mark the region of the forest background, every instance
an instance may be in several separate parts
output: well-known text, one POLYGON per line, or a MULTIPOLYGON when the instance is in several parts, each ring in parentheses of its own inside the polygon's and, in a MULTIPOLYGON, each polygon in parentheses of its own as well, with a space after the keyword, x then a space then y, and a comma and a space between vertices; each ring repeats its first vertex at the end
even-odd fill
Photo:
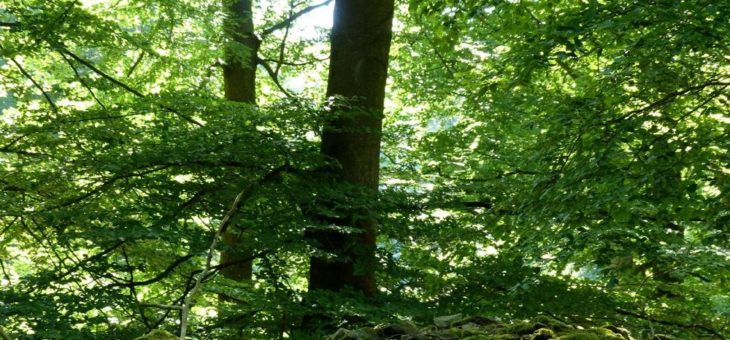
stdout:
POLYGON ((730 333, 730 98, 730 2, 707 0, 508 0, 173 1, 89 0, 72 1, 0 0, 0 335, 9 338, 70 339, 131 339, 155 329, 202 339, 238 338, 319 337, 344 325, 410 319, 420 322, 455 312, 513 321, 543 315, 577 324, 620 323, 641 339, 661 333, 683 338, 724 338, 730 333))

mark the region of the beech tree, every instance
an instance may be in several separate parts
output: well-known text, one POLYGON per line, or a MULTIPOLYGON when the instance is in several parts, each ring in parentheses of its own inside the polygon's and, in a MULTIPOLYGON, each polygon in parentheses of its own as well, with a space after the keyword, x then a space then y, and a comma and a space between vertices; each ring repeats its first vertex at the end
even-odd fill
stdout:
POLYGON ((217 1, 187 0, 0 0, 0 337, 28 339, 133 339, 149 333, 204 339, 309 338, 403 335, 445 337, 561 337, 569 330, 587 337, 722 339, 730 335, 730 237, 729 95, 730 83, 730 2, 699 0, 542 1, 428 0, 217 1))
MULTIPOLYGON (((392 28, 394 0, 340 0, 335 2, 334 19, 331 36, 331 50, 327 91, 327 96, 334 99, 333 111, 324 117, 321 147, 322 154, 335 160, 334 171, 336 179, 370 191, 373 199, 377 197, 379 178, 382 119, 392 28)), ((310 261, 309 289, 321 289, 338 290, 348 285, 368 295, 374 295, 376 291, 375 272, 375 254, 377 221, 371 211, 350 211, 334 223, 344 223, 357 230, 351 234, 344 234, 338 231, 316 231, 313 237, 325 251, 339 253, 342 257, 333 261, 314 257, 310 261)))
MULTIPOLYGON (((228 5, 229 20, 224 28, 229 39, 226 52, 226 61, 223 67, 224 94, 226 99, 233 101, 256 105, 256 71, 259 42, 254 31, 252 0, 238 0, 228 5)), ((235 280, 250 280, 252 275, 252 260, 248 259, 251 255, 250 251, 244 251, 247 246, 244 232, 229 231, 223 234, 223 243, 229 248, 221 252, 221 264, 236 263, 222 270, 222 275, 235 280)))

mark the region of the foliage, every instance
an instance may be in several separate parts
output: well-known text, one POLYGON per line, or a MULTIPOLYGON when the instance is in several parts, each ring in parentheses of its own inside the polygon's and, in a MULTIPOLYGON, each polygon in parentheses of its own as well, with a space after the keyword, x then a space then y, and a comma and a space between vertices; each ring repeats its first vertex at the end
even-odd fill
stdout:
POLYGON ((332 181, 320 169, 336 165, 319 155, 319 131, 329 104, 323 100, 327 31, 308 36, 292 15, 316 3, 279 1, 256 3, 255 16, 262 35, 258 107, 222 100, 221 67, 226 43, 223 3, 203 1, 69 1, 3 0, 0 7, 0 326, 15 338, 135 338, 159 328, 178 334, 180 304, 202 270, 212 237, 237 194, 248 187, 253 190, 231 223, 234 230, 248 233, 255 260, 254 281, 245 284, 220 277, 215 266, 193 306, 190 333, 199 339, 300 337, 363 324, 408 319, 429 324, 434 316, 459 313, 519 320, 545 313, 575 323, 626 324, 638 338, 665 332, 682 338, 727 336, 730 331, 730 143, 728 87, 730 83, 730 2, 700 0, 542 1, 450 0, 403 1, 397 9, 381 160, 381 194, 377 199, 332 181), (380 222, 378 249, 380 295, 371 300, 350 292, 306 292, 308 258, 314 250, 306 230, 329 227, 313 216, 335 217, 369 209, 377 211, 380 222))

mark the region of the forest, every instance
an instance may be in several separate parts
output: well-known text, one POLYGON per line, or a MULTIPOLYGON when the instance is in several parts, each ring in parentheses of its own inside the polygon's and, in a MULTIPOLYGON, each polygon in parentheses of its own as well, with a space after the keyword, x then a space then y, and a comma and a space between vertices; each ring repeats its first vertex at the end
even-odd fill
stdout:
POLYGON ((727 339, 730 333, 730 0, 0 0, 0 340, 29 339, 470 339, 474 340, 727 339))

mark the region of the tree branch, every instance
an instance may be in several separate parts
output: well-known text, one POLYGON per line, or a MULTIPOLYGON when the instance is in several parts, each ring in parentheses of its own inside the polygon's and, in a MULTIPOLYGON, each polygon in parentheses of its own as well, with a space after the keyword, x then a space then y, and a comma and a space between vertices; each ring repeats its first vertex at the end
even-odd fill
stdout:
POLYGON ((258 57, 257 58, 256 60, 258 64, 262 65, 272 79, 276 86, 289 98, 293 98, 294 96, 287 91, 279 82, 277 73, 267 62, 262 59, 258 57))
MULTIPOLYGON (((55 113, 58 113, 58 109, 56 105, 53 101, 50 96, 40 85, 22 66, 21 64, 12 57, 9 57, 11 61, 26 78, 30 80, 35 87, 40 91, 55 113)), ((0 45, 0 49, 2 48, 0 45)))
POLYGON ((244 188, 236 197, 230 208, 221 221, 218 229, 215 234, 209 247, 204 268, 200 274, 196 279, 192 288, 182 301, 180 332, 180 338, 184 340, 186 337, 189 309, 192 307, 193 299, 200 288, 204 279, 206 279, 212 268, 211 263, 218 242, 221 236, 227 229, 234 215, 236 215, 242 206, 253 194, 258 187, 263 184, 278 177, 281 173, 286 171, 290 168, 288 163, 273 170, 259 180, 244 188))
POLYGON ((699 84, 700 85, 691 86, 687 88, 669 93, 664 97, 641 108, 636 109, 614 119, 608 121, 605 125, 617 123, 632 117, 634 115, 644 112, 650 111, 670 103, 678 97, 692 92, 699 91, 711 86, 721 86, 725 87, 730 86, 730 82, 725 82, 714 80, 699 84))
POLYGON ((99 104, 101 108, 106 109, 106 107, 98 98, 90 87, 83 79, 81 75, 78 71, 78 70, 71 60, 69 60, 67 56, 63 53, 62 52, 58 52, 62 57, 69 65, 73 71, 76 77, 79 81, 87 90, 95 101, 99 104))
POLYGON ((300 17, 318 8, 329 5, 333 0, 327 0, 318 4, 312 5, 301 10, 288 17, 288 18, 266 29, 264 29, 260 35, 261 40, 263 40, 274 32, 278 30, 282 29, 288 26, 300 17))
MULTIPOLYGON (((104 78, 127 91, 140 98, 145 98, 145 95, 126 84, 122 82, 102 71, 89 62, 81 58, 64 47, 58 47, 59 51, 69 56, 81 64, 87 67, 104 78)), ((161 106, 161 107, 174 114, 180 117, 184 120, 192 124, 202 127, 203 125, 202 123, 196 120, 191 117, 181 113, 169 107, 161 106)))
POLYGON ((124 287, 133 288, 133 287, 149 285, 160 281, 168 276, 176 268, 180 265, 194 256, 194 254, 189 254, 177 259, 173 262, 164 270, 158 274, 154 277, 143 281, 139 281, 135 282, 134 281, 130 281, 126 283, 116 283, 108 285, 107 287, 124 287))

